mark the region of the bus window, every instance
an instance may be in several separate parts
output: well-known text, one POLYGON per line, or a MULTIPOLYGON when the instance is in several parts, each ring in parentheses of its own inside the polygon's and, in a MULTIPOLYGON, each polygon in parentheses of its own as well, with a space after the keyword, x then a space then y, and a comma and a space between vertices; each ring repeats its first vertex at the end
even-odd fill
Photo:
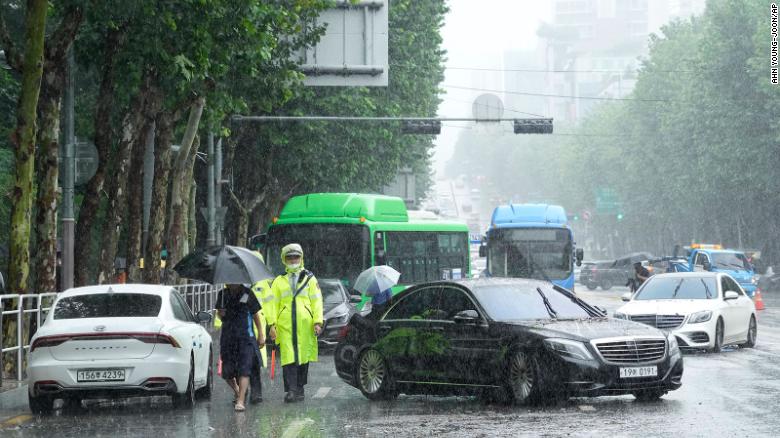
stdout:
POLYGON ((465 233, 443 232, 385 232, 386 254, 387 264, 401 272, 400 284, 407 284, 425 281, 433 281, 441 279, 444 271, 452 275, 453 270, 459 270, 461 276, 465 276, 468 271, 468 256, 467 237, 465 233))

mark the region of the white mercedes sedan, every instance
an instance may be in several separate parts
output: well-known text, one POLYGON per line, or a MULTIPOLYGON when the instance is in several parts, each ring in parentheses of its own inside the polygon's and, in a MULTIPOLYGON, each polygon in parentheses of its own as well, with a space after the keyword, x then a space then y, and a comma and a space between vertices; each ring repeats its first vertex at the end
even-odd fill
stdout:
POLYGON ((615 318, 626 319, 650 325, 674 334, 677 338, 680 348, 705 349, 714 352, 720 352, 723 346, 729 344, 737 344, 741 347, 754 347, 757 336, 756 311, 753 302, 734 279, 729 274, 709 272, 689 272, 687 273, 665 273, 650 277, 632 297, 630 293, 623 294, 623 301, 629 301, 614 313, 615 318))
POLYGON ((117 284, 69 289, 58 296, 42 325, 32 338, 28 357, 29 407, 35 413, 46 413, 52 411, 55 399, 63 399, 66 405, 78 406, 84 398, 110 398, 164 395, 171 396, 175 405, 182 407, 193 407, 196 396, 208 398, 213 390, 212 338, 201 324, 211 320, 209 312, 192 313, 183 298, 172 287, 155 285, 117 284))

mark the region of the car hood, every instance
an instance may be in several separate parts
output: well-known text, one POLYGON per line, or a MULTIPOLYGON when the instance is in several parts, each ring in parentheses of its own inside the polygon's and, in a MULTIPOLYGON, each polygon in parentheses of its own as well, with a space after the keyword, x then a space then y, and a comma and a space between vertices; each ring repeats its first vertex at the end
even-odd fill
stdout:
POLYGON ((691 300, 676 300, 635 300, 628 303, 618 309, 617 312, 632 315, 658 314, 663 315, 685 315, 704 310, 712 310, 718 300, 691 299, 691 300))
POLYGON ((536 321, 532 322, 528 321, 507 322, 507 324, 526 327, 529 331, 544 337, 557 337, 577 340, 585 342, 595 339, 630 336, 635 337, 651 336, 665 337, 662 332, 650 326, 630 321, 610 318, 591 318, 593 319, 536 321))

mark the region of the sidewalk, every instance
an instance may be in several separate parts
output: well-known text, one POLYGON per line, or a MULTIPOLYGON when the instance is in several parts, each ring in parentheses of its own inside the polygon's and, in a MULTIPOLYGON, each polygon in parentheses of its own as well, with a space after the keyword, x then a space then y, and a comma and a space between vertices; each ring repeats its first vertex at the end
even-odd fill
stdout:
POLYGON ((25 381, 20 381, 5 379, 0 387, 0 429, 8 420, 25 414, 29 414, 27 395, 27 385, 25 381))

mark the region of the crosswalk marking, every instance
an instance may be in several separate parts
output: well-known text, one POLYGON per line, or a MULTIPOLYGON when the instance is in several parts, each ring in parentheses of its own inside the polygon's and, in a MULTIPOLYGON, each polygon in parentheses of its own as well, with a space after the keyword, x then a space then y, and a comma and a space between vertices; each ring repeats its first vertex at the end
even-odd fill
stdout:
POLYGON ((314 395, 313 398, 325 398, 330 391, 332 389, 329 387, 320 387, 314 395))
POLYGON ((305 419, 293 421, 282 434, 281 438, 295 438, 299 436, 303 430, 303 429, 312 424, 314 424, 314 420, 310 418, 305 418, 305 419))

